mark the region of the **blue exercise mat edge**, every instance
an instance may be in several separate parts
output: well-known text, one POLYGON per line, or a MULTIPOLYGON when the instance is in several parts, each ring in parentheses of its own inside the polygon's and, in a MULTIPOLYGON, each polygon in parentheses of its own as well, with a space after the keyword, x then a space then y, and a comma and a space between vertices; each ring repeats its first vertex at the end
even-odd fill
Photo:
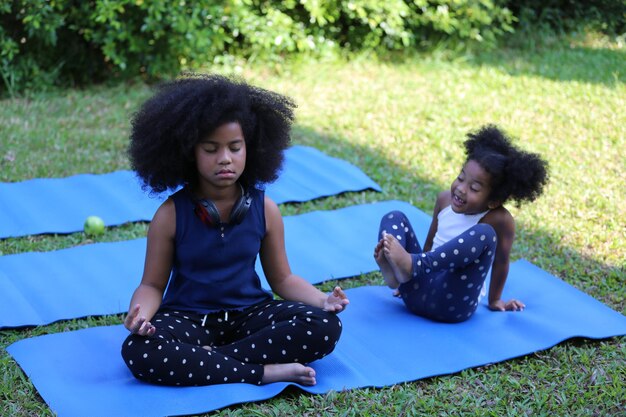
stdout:
MULTIPOLYGON (((140 182, 133 171, 117 171, 105 174, 80 174, 62 178, 39 178, 13 183, 0 183, 0 239, 4 238, 49 233, 61 234, 82 231, 85 220, 88 216, 95 215, 102 218, 106 226, 115 226, 130 222, 149 221, 168 193, 152 196, 141 189, 140 182), (45 214, 41 209, 41 201, 46 201, 45 214)), ((285 151, 285 160, 281 174, 275 182, 266 186, 266 192, 276 203, 301 202, 348 192, 368 190, 381 191, 380 187, 359 168, 344 160, 330 156, 312 147, 296 145, 285 151)))
MULTIPOLYGON (((133 291, 139 283, 143 269, 146 240, 142 238, 128 241, 95 243, 49 252, 30 252, 0 257, 0 329, 5 328, 48 324, 60 320, 78 318, 93 315, 118 314, 126 311, 133 291)), ((404 211, 412 222, 418 236, 425 237, 430 223, 430 217, 408 203, 392 200, 352 206, 333 210, 323 210, 284 217, 286 249, 292 271, 314 284, 334 279, 343 279, 378 270, 372 255, 376 240, 380 218, 389 211, 396 209, 404 211)), ((257 260, 257 271, 264 287, 269 289, 259 261, 257 260)))
POLYGON ((367 286, 346 290, 352 303, 341 316, 345 331, 334 353, 312 364, 318 375, 318 386, 307 387, 286 383, 269 384, 261 387, 239 384, 182 388, 153 386, 135 380, 120 360, 119 347, 127 332, 122 326, 99 327, 37 337, 16 342, 7 349, 30 378, 44 399, 59 416, 104 415, 132 416, 183 415, 208 412, 242 402, 266 400, 280 393, 289 385, 294 385, 309 393, 319 394, 331 391, 369 387, 381 387, 435 376, 455 373, 465 369, 508 360, 550 348, 568 339, 580 337, 600 339, 626 335, 626 317, 527 261, 522 260, 512 263, 510 281, 505 296, 518 296, 528 303, 525 312, 492 313, 482 302, 474 317, 465 322, 457 324, 436 323, 410 314, 387 287, 367 286), (555 299, 563 301, 574 308, 563 308, 555 299), (492 344, 492 334, 498 334, 499 343, 492 344), (412 361, 399 361, 403 357, 412 357, 412 361))

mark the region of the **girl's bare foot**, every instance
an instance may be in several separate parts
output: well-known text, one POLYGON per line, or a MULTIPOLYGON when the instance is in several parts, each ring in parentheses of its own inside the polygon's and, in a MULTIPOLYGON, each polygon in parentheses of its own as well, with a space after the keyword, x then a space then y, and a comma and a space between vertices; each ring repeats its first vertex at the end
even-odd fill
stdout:
POLYGON ((288 363, 286 364, 270 364, 264 365, 264 374, 262 379, 262 383, 283 382, 294 382, 303 385, 312 386, 316 384, 315 371, 310 367, 308 367, 299 363, 288 363))
POLYGON ((393 272, 396 279, 399 283, 403 283, 407 282, 411 279, 412 265, 412 260, 411 256, 397 240, 392 234, 385 234, 383 237, 383 252, 393 272))
POLYGON ((394 289, 398 287, 399 283, 395 276, 394 272, 386 257, 384 253, 384 237, 387 233, 383 232, 383 239, 380 240, 376 246, 374 252, 374 257, 378 265, 382 275, 386 283, 389 287, 394 289))

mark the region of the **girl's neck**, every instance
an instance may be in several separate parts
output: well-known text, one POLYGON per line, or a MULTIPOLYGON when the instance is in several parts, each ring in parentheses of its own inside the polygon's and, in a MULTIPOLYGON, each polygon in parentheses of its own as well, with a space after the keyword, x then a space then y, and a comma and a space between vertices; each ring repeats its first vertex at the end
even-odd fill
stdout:
POLYGON ((238 182, 231 186, 222 188, 214 187, 201 187, 196 184, 191 186, 191 191, 194 196, 199 199, 207 199, 215 202, 216 201, 235 200, 244 194, 243 186, 238 182))

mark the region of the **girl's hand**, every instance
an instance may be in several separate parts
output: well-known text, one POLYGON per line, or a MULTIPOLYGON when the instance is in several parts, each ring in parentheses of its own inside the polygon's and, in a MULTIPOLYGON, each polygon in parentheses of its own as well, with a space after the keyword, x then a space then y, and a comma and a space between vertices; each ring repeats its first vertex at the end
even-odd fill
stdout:
POLYGON ((523 311, 526 306, 520 300, 512 299, 506 302, 501 300, 497 300, 497 301, 490 303, 489 308, 495 311, 523 311))
POLYGON ((145 317, 139 317, 140 305, 138 304, 129 311, 129 312, 124 321, 124 325, 131 333, 136 334, 142 336, 151 336, 155 333, 156 329, 145 317))
POLYGON ((324 310, 337 313, 342 311, 346 308, 349 303, 348 299, 341 287, 337 286, 328 296, 328 297, 324 302, 324 310))

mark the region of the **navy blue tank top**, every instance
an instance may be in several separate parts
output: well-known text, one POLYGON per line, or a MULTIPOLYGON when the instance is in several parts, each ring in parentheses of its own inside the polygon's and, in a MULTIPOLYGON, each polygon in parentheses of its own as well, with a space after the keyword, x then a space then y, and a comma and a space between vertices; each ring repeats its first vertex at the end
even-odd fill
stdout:
POLYGON ((272 294, 262 288, 259 277, 255 270, 255 264, 266 230, 264 207, 264 192, 257 189, 249 190, 253 201, 241 224, 220 223, 216 228, 210 228, 201 221, 194 212, 195 205, 189 192, 183 188, 170 197, 175 202, 176 218, 175 249, 173 269, 162 303, 161 309, 192 311, 203 314, 221 311, 238 310, 273 298, 272 294))

